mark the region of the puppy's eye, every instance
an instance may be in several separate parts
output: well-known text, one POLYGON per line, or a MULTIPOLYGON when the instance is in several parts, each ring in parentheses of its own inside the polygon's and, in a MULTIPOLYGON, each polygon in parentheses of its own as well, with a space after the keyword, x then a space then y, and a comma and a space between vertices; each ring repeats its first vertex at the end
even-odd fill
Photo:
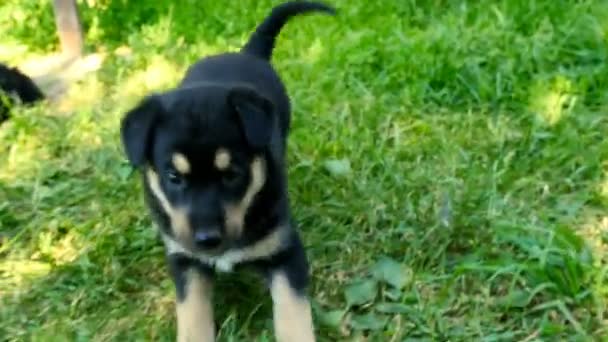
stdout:
POLYGON ((170 183, 174 185, 178 186, 182 185, 184 181, 183 176, 178 173, 177 171, 171 169, 167 171, 167 178, 170 183))
POLYGON ((244 173, 239 169, 233 168, 227 170, 222 173, 222 183, 227 187, 233 187, 239 184, 244 177, 244 173))

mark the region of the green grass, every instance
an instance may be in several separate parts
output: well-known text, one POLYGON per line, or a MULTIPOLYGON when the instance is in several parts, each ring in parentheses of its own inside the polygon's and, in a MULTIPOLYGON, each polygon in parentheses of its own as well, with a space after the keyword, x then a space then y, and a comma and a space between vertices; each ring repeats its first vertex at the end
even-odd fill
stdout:
MULTIPOLYGON (((294 123, 289 145, 290 195, 312 265, 311 293, 320 341, 350 340, 387 341, 571 341, 608 340, 608 35, 608 3, 604 1, 527 0, 479 1, 392 1, 334 0, 341 13, 338 17, 310 16, 292 20, 279 38, 274 61, 294 100, 294 123)), ((12 120, 0 127, 0 267, 0 339, 10 341, 90 341, 172 340, 175 328, 172 287, 164 265, 162 248, 144 208, 138 178, 132 173, 119 146, 118 123, 124 112, 147 92, 173 86, 188 64, 209 53, 237 49, 275 1, 173 1, 145 2, 106 0, 80 3, 87 30, 87 50, 109 53, 101 70, 77 84, 71 94, 72 104, 62 111, 45 104, 16 111, 12 120), (124 57, 111 53, 119 46, 130 46, 132 55, 124 57)), ((216 300, 216 316, 222 341, 272 341, 270 298, 252 275, 219 278, 216 300)), ((12 47, 11 61, 53 50, 57 46, 49 1, 7 0, 0 7, 0 35, 12 47)))

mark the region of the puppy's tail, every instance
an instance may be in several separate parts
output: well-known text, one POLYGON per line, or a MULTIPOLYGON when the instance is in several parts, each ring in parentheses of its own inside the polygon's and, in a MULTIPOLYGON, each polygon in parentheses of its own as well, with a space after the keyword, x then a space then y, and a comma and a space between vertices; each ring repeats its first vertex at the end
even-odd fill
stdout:
POLYGON ((289 1, 275 7, 267 18, 258 26, 246 45, 242 48, 242 52, 246 53, 268 60, 271 58, 276 38, 282 28, 291 17, 309 12, 325 12, 326 14, 335 15, 336 11, 334 8, 319 2, 305 1, 289 1))

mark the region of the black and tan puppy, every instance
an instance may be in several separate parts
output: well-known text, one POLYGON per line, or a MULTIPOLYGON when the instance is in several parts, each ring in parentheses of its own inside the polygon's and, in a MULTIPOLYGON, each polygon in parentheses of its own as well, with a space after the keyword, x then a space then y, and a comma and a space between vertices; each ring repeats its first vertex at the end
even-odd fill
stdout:
POLYGON ((267 277, 273 302, 275 333, 278 341, 314 341, 310 304, 305 293, 309 277, 308 262, 298 234, 291 224, 285 164, 286 144, 290 123, 290 101, 283 84, 271 65, 270 60, 276 37, 290 17, 306 12, 317 11, 334 14, 334 9, 322 3, 295 1, 278 5, 258 28, 241 51, 208 57, 191 66, 178 88, 167 92, 148 96, 125 116, 121 125, 121 136, 129 162, 142 170, 146 201, 159 228, 166 247, 168 263, 175 283, 177 296, 177 340, 182 341, 214 341, 215 333, 211 294, 213 271, 229 271, 238 266, 246 265, 255 267, 267 277))
POLYGON ((23 73, 17 68, 8 66, 0 62, 0 123, 8 119, 10 111, 16 100, 22 104, 31 104, 44 99, 44 95, 32 80, 32 79, 23 73))

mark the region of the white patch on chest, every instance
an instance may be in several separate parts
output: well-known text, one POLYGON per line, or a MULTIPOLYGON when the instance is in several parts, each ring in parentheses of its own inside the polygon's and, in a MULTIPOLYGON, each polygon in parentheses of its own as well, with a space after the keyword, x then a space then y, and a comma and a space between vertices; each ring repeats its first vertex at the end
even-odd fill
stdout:
POLYGON ((286 227, 278 227, 271 233, 262 239, 251 245, 236 249, 230 249, 219 255, 211 255, 200 252, 194 252, 187 249, 169 236, 163 235, 163 240, 166 247, 166 252, 168 255, 175 254, 183 254, 195 259, 221 272, 231 272, 235 265, 245 262, 268 257, 283 249, 287 244, 286 237, 288 236, 286 227))

